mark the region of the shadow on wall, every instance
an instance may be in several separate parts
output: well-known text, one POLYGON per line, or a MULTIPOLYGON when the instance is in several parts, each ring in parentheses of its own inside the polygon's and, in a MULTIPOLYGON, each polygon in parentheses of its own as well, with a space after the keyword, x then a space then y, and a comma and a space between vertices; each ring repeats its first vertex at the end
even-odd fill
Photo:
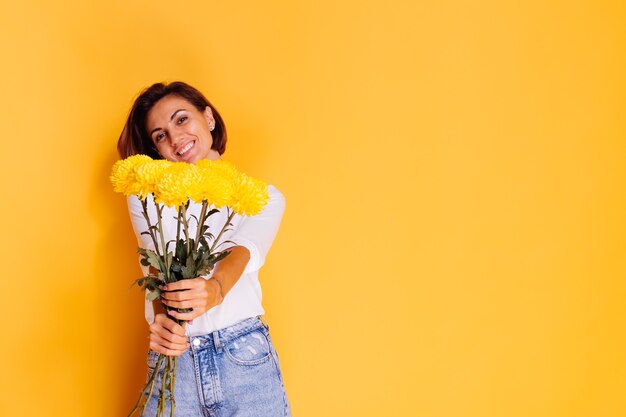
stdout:
POLYGON ((118 157, 113 146, 109 155, 101 159, 102 163, 94 170, 95 174, 89 194, 89 208, 101 231, 95 242, 96 250, 93 275, 97 288, 95 296, 96 304, 100 307, 95 326, 99 333, 100 348, 105 354, 105 376, 104 381, 111 391, 106 395, 99 396, 103 402, 99 406, 99 410, 106 410, 106 415, 126 415, 130 412, 145 381, 147 370, 146 361, 148 328, 144 318, 143 295, 137 286, 130 287, 133 281, 142 275, 138 263, 137 244, 127 210, 126 199, 123 195, 114 193, 109 179, 110 169, 118 157))

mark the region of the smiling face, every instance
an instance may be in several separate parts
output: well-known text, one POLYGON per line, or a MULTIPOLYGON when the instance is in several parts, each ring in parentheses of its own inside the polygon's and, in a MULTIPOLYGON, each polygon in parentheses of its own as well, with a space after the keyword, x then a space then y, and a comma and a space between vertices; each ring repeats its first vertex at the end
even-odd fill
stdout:
POLYGON ((210 128, 216 124, 211 109, 207 106, 204 112, 199 112, 197 108, 185 99, 175 95, 168 95, 159 100, 148 113, 146 119, 146 129, 158 152, 165 159, 176 162, 183 162, 194 163, 202 159, 210 159, 215 160, 220 159, 219 153, 211 148, 213 141, 210 128))

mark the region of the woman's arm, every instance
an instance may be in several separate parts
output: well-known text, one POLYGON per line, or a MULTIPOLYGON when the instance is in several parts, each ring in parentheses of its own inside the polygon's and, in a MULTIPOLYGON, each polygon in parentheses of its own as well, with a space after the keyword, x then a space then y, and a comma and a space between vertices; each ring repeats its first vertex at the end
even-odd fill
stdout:
MULTIPOLYGON (((274 187, 269 185, 270 201, 259 214, 242 219, 238 229, 229 240, 237 245, 228 249, 231 253, 216 264, 212 278, 208 280, 202 277, 171 283, 163 288, 162 301, 171 307, 195 309, 189 313, 170 312, 171 316, 181 320, 189 321, 203 314, 211 308, 219 304, 237 282, 243 273, 258 270, 262 265, 278 230, 285 207, 285 197, 274 187)), ((185 335, 185 329, 168 317, 163 306, 158 299, 152 302, 154 312, 154 320, 150 327, 150 346, 154 351, 168 355, 175 356, 182 354, 188 347, 188 340, 185 335)), ((145 225, 139 200, 131 197, 129 201, 131 220, 141 247, 153 249, 153 245, 148 236, 140 234, 145 225)))
MULTIPOLYGON (((243 247, 236 246, 228 249, 231 253, 226 257, 216 264, 212 279, 208 280, 202 277, 173 283, 166 287, 162 297, 163 301, 172 307, 187 308, 194 308, 193 313, 182 313, 170 312, 171 316, 181 320, 189 321, 203 314, 211 308, 221 303, 224 297, 236 283, 242 274, 250 258, 249 250, 243 247)), ((160 299, 151 302, 153 313, 153 320, 150 326, 150 348, 157 352, 172 356, 177 356, 185 352, 189 344, 184 327, 179 325, 168 316, 160 299)), ((128 198, 128 203, 131 221, 137 237, 139 246, 154 250, 154 245, 151 239, 146 235, 140 234, 148 228, 142 213, 141 202, 133 196, 128 198)), ((154 274, 158 272, 153 267, 143 269, 146 274, 150 269, 154 274)), ((153 207, 149 204, 149 211, 153 207)), ((151 217, 157 213, 150 213, 151 217)))
POLYGON ((270 198, 267 205, 263 208, 259 214, 243 218, 237 228, 237 229, 229 239, 236 245, 246 247, 250 253, 250 259, 243 272, 247 273, 259 270, 264 263, 265 259, 276 236, 282 219, 285 208, 285 199, 282 193, 273 185, 269 185, 268 190, 270 198))
POLYGON ((228 249, 231 253, 216 264, 212 279, 206 280, 202 277, 171 283, 164 287, 163 299, 165 304, 171 307, 182 308, 194 308, 191 313, 169 313, 174 317, 181 320, 191 320, 203 314, 211 308, 221 303, 226 295, 237 282, 243 273, 255 271, 261 267, 276 235, 285 209, 285 198, 275 187, 270 185, 268 189, 270 198, 267 205, 263 208, 259 214, 242 219, 237 229, 229 239, 235 246, 228 249))

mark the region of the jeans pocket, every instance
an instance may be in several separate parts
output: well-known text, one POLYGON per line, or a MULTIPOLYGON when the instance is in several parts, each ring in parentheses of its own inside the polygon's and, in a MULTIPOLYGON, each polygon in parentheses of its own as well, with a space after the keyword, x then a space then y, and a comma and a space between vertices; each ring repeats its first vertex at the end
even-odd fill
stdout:
POLYGON ((259 329, 255 329, 250 332, 239 336, 229 341, 225 346, 225 353, 227 358, 236 364, 249 366, 263 363, 269 360, 272 354, 271 350, 271 346, 265 333, 259 329))

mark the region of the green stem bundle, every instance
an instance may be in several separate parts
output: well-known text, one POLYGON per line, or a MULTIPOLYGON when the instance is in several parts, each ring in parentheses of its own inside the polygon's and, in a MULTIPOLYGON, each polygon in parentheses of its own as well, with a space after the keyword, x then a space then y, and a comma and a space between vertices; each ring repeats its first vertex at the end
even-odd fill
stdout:
MULTIPOLYGON (((129 415, 130 417, 140 410, 140 416, 144 416, 148 404, 154 392, 158 375, 161 375, 161 387, 157 401, 157 417, 165 417, 166 407, 168 400, 170 405, 170 417, 174 417, 175 399, 174 395, 178 357, 158 354, 158 360, 154 371, 142 390, 135 406, 129 415)), ((157 221, 156 227, 152 227, 148 216, 146 199, 142 200, 143 214, 149 228, 151 238, 155 246, 155 251, 159 256, 164 270, 161 271, 165 284, 176 280, 176 276, 171 273, 172 261, 171 255, 167 250, 163 226, 162 217, 164 206, 156 203, 157 221), (154 229, 158 229, 158 239, 157 237, 154 229), (158 240, 163 250, 159 250, 158 240)), ((186 256, 188 257, 200 247, 200 242, 207 217, 208 203, 204 200, 198 222, 195 243, 191 244, 189 224, 187 217, 187 204, 178 207, 177 242, 179 238, 181 226, 184 234, 186 246, 186 256)), ((210 255, 216 249, 219 241, 231 223, 235 213, 230 211, 227 220, 217 237, 213 241, 209 251, 210 255)), ((168 315, 170 319, 182 326, 186 321, 176 319, 168 315)), ((205 241, 203 245, 209 245, 205 241)))

